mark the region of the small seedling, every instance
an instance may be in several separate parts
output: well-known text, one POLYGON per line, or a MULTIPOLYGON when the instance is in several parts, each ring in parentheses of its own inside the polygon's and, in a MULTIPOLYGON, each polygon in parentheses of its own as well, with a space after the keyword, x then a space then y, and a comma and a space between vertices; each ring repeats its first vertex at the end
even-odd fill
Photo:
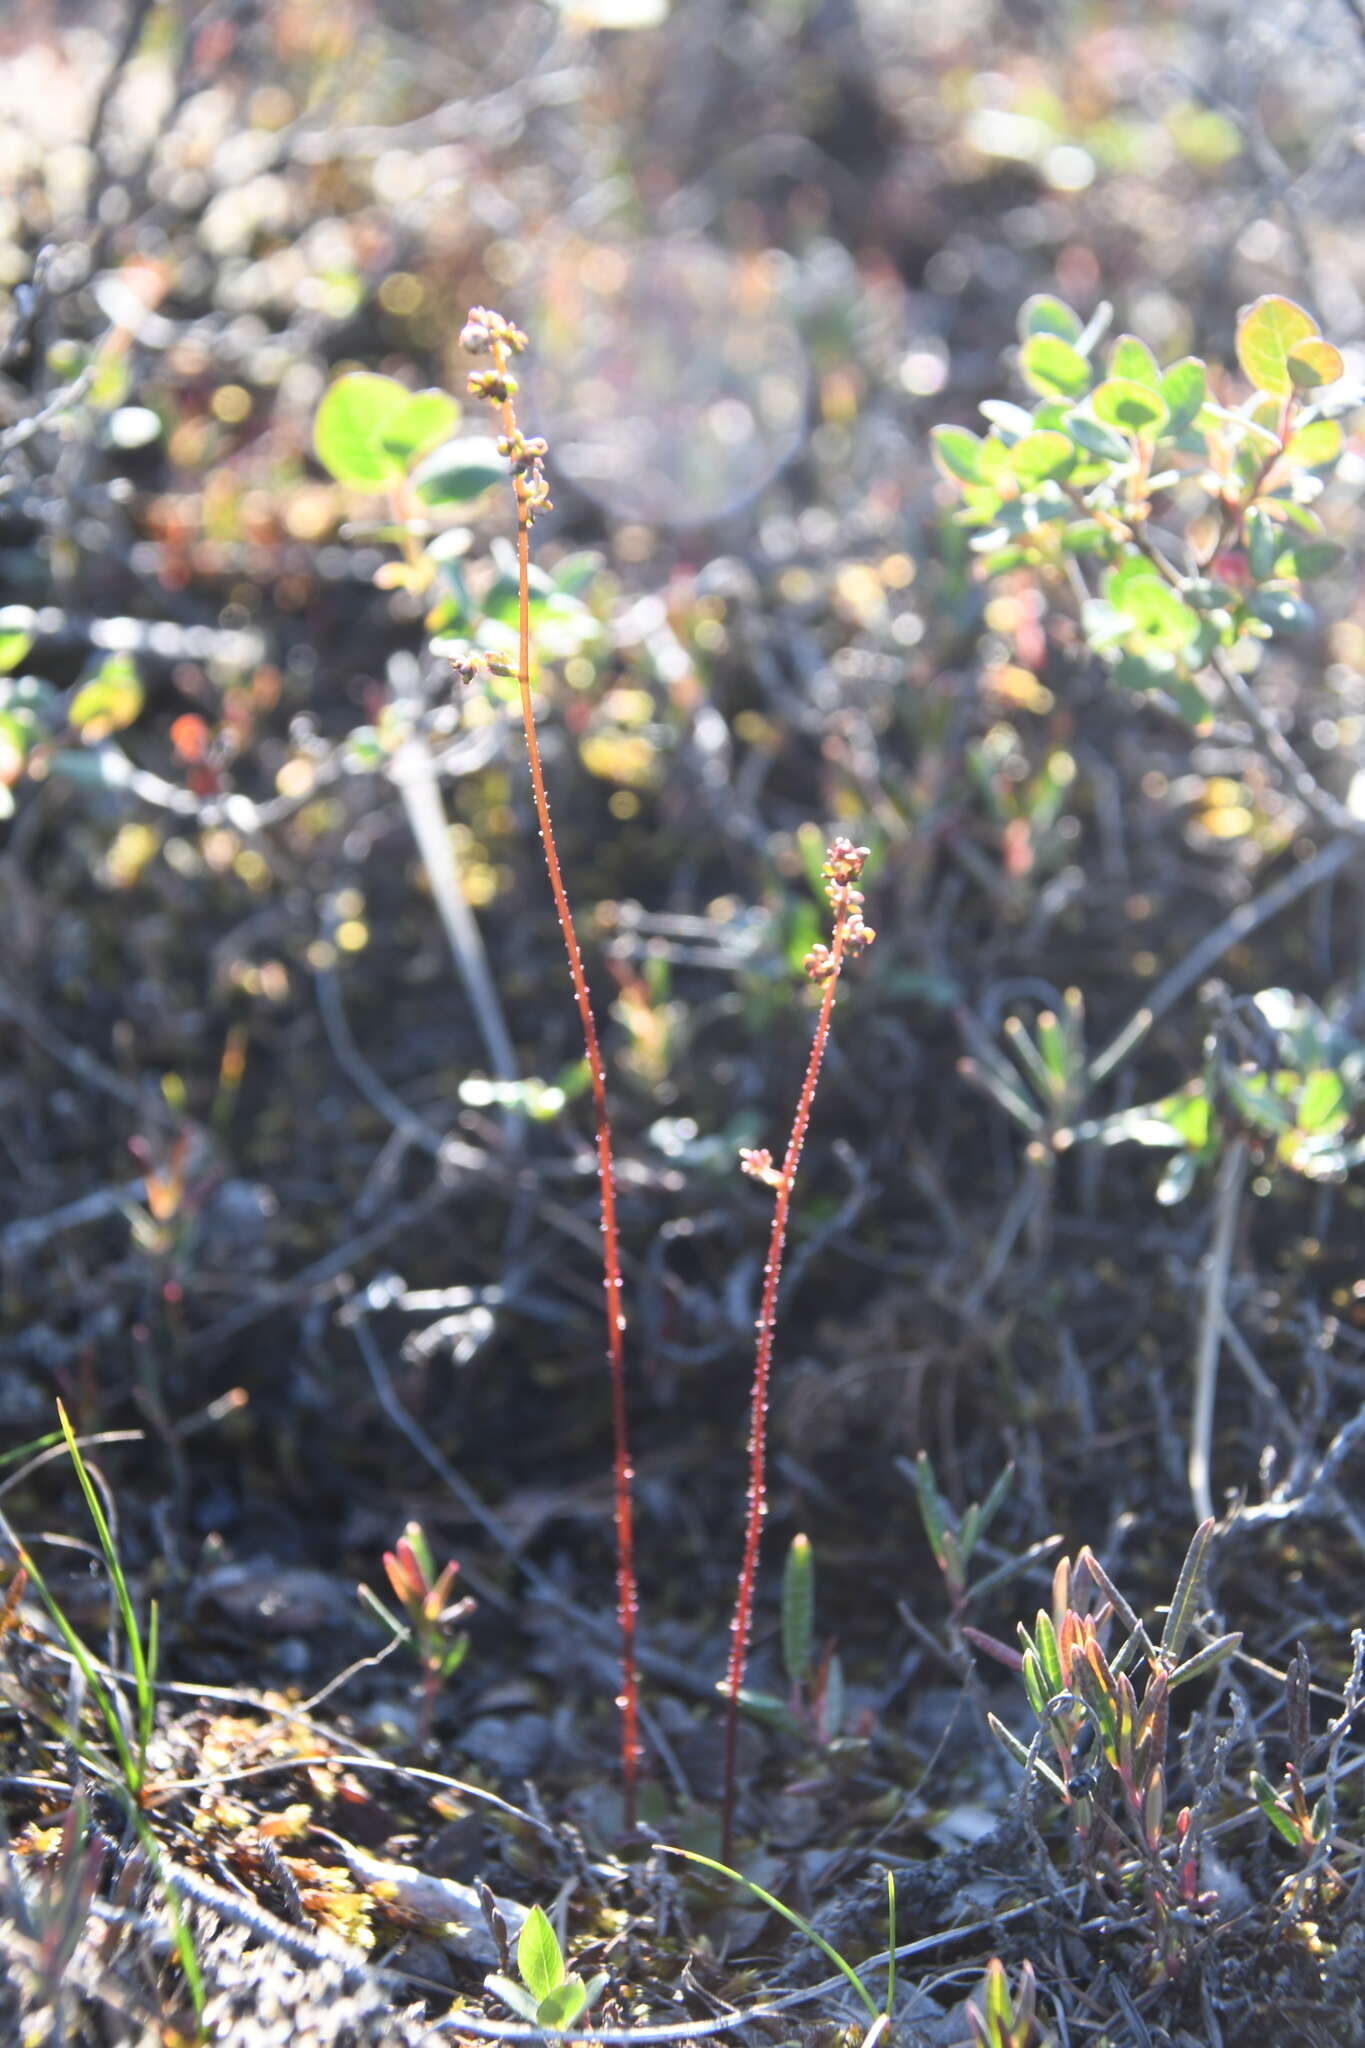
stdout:
POLYGON ((993 1957, 988 1965, 979 2005, 975 1998, 968 2003, 968 2019, 975 2048, 1042 2048, 1052 2038, 1040 2028, 1036 2015, 1036 1980, 1032 1965, 1026 1961, 1021 1968, 1017 1989, 1012 1994, 1006 1969, 999 1958, 993 1957))
POLYGON ((359 1598, 396 1639, 410 1643, 422 1669, 422 1695, 418 1734, 419 1748, 429 1740, 435 1707, 442 1686, 463 1664, 470 1644, 467 1634, 456 1631, 456 1624, 471 1612, 476 1604, 470 1596, 450 1599, 460 1568, 453 1559, 437 1574, 429 1543, 419 1523, 409 1522, 393 1551, 384 1553, 385 1572, 401 1609, 401 1619, 364 1583, 357 1588, 359 1598))
POLYGON ((1227 1633, 1183 1655, 1196 1615, 1200 1580, 1214 1524, 1207 1520, 1196 1532, 1181 1569, 1159 1642, 1154 1640, 1089 1550, 1059 1562, 1054 1573, 1052 1611, 1039 1610, 1033 1631, 1019 1624, 1020 1652, 970 1627, 962 1632, 970 1644, 1020 1672, 1039 1727, 1031 1745, 1025 1745, 992 1714, 989 1725, 1011 1755, 1050 1786, 1072 1814, 1086 1867, 1099 1881, 1120 1885, 1140 1876, 1152 1911, 1160 1959, 1171 1965, 1190 1917, 1209 1903, 1200 1893, 1192 1808, 1183 1808, 1168 1827, 1166 1758, 1170 1693, 1210 1671, 1238 1650, 1242 1636, 1227 1633), (1112 1656, 1103 1645, 1115 1620, 1128 1632, 1112 1656), (1130 1672, 1144 1672, 1140 1699, 1130 1672), (1051 1764, 1040 1760, 1044 1747, 1052 1751, 1051 1764))
POLYGON ((940 1491, 929 1453, 920 1451, 912 1468, 917 1502, 923 1527, 950 1598, 952 1626, 957 1627, 972 1591, 978 1592, 1008 1576, 1014 1568, 1013 1562, 979 1582, 975 1589, 968 1589, 968 1568, 974 1551, 986 1533, 1007 1496, 1013 1475, 1013 1464, 1005 1465, 982 1503, 970 1505, 960 1518, 940 1491))
POLYGON ((825 1748, 843 1732, 845 1687, 841 1660, 832 1646, 818 1651, 815 1636, 815 1569, 813 1545, 807 1535, 794 1536, 784 1565, 781 1602, 783 1667, 788 1683, 787 1697, 745 1688, 740 1702, 746 1712, 798 1739, 825 1748))
POLYGON ((604 1972, 587 1979, 567 1970, 561 1946, 548 1916, 538 1904, 530 1910, 518 1939, 516 1960, 521 1983, 501 1972, 490 1973, 484 1983, 509 2009, 531 2024, 553 2032, 568 2032, 600 1998, 609 1980, 604 1972))

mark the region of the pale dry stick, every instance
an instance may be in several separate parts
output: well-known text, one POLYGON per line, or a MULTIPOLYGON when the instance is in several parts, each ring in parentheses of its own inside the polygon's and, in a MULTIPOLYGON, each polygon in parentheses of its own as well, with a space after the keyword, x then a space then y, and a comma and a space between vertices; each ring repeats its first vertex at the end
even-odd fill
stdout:
MULTIPOLYGON (((455 849, 451 840, 435 762, 423 741, 414 737, 403 742, 394 757, 389 774, 398 788, 453 958, 471 1004, 496 1081, 511 1085, 520 1079, 515 1053, 492 977, 480 930, 461 881, 455 849)), ((509 1143, 515 1148, 524 1131, 524 1117, 509 1108, 502 1119, 509 1143)))
POLYGON ((772 1355, 778 1298, 792 1196, 828 1038, 838 983, 846 954, 860 952, 876 935, 862 922, 860 893, 855 887, 868 851, 840 838, 830 848, 823 871, 834 918, 832 946, 816 945, 804 963, 809 978, 822 984, 822 996, 803 1081, 782 1167, 776 1170, 767 1151, 740 1153, 744 1169, 776 1191, 758 1323, 750 1418, 748 1512, 732 1627, 726 1686, 727 1700, 724 1743, 721 1861, 732 1863, 739 1705, 751 1628, 754 1586, 763 1525, 766 1518, 766 1434, 772 1355))
POLYGON ((1212 1431, 1218 1367, 1229 1274, 1248 1156, 1247 1140, 1239 1136, 1231 1141, 1221 1163, 1215 1188, 1214 1227, 1205 1274, 1202 1309, 1194 1369, 1194 1395, 1188 1459, 1188 1476, 1195 1513, 1200 1522, 1213 1518, 1210 1473, 1212 1431))
POLYGON ((499 448, 511 464, 517 513, 518 608, 517 681, 534 802, 550 886, 563 937, 588 1066, 595 1117, 600 1202, 607 1350, 611 1390, 618 1614, 621 1642, 622 1765, 625 1827, 634 1829, 639 1755, 636 1626, 638 1601, 634 1562, 632 1483, 625 1391, 624 1333, 614 1160, 602 1058, 591 997, 553 832, 532 699, 529 583, 531 526, 537 513, 550 507, 543 469, 544 441, 523 436, 515 412, 516 380, 510 372, 510 356, 525 347, 525 336, 494 312, 475 307, 460 339, 469 352, 490 354, 493 368, 471 374, 469 392, 499 408, 504 434, 499 448))

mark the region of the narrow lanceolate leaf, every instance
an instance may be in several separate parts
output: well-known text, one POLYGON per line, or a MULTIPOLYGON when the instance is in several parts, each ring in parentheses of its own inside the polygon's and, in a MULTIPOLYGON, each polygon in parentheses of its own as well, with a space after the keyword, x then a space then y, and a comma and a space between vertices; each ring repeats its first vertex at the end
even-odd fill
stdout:
POLYGON ((1182 1646, 1195 1617, 1196 1605, 1204 1563, 1215 1525, 1211 1516, 1198 1527, 1187 1551, 1168 1612, 1160 1646, 1163 1660, 1169 1669, 1178 1664, 1182 1646))
POLYGON ((1239 323, 1236 339, 1237 358, 1245 374, 1255 388, 1276 397, 1289 397, 1295 388, 1288 364, 1289 353, 1299 344, 1318 338, 1318 325, 1311 315, 1296 303, 1279 295, 1266 295, 1256 301, 1239 323))
MULTIPOLYGON (((1030 1764, 1031 1750, 992 1713, 987 1713, 987 1720, 990 1730, 1016 1762, 1026 1767, 1030 1764)), ((1033 1758, 1033 1766, 1039 1777, 1045 1781, 1059 1797, 1064 1796, 1064 1786, 1061 1778, 1052 1768, 1040 1759, 1033 1758)))
POLYGON ((1302 1833, 1291 1812, 1283 1805, 1270 1782, 1260 1772, 1252 1771, 1251 1784, 1257 1803, 1265 1817, 1292 1847, 1303 1847, 1302 1833))
POLYGON ((1176 1667, 1168 1676, 1171 1689, 1203 1674, 1223 1662, 1237 1650, 1242 1640, 1242 1632, 1234 1632, 1215 1639, 1176 1667))
POLYGON ((1013 2023, 1013 2010, 1005 1968, 999 1957, 992 1957, 987 1969, 986 1986, 986 2013, 988 2024, 997 2031, 994 2037, 1005 2039, 1013 2023))
POLYGON ((926 1452, 922 1451, 917 1455, 914 1472, 917 1500, 924 1529, 936 1562, 942 1568, 945 1515, 932 1464, 926 1452))
POLYGON ((1008 1493, 1013 1480, 1014 1464, 1011 1459, 1001 1470, 980 1507, 974 1540, 983 1538, 994 1520, 1008 1493))
POLYGON ((1145 1842, 1150 1853, 1155 1854, 1160 1844, 1166 1806, 1165 1774, 1162 1765, 1156 1764, 1151 1771, 1144 1789, 1142 1807, 1142 1823, 1145 1842))
POLYGON ((1050 1697, 1054 1697, 1065 1689, 1065 1681, 1062 1670, 1057 1638, 1052 1621, 1045 1611, 1040 1609, 1037 1616, 1036 1629, 1037 1652, 1050 1697))
POLYGON ((1017 1673, 1022 1672, 1024 1661, 1021 1653, 985 1632, 965 1624, 960 1631, 963 1637, 975 1648, 1017 1673))
POLYGON ((565 1973, 561 1949, 553 1928, 542 1908, 537 1905, 529 1913, 518 1940, 517 1959, 519 1971, 527 1988, 538 2003, 542 2002, 563 1983, 565 1973))
POLYGON ((807 1535, 799 1534, 793 1538, 787 1556, 782 1583, 782 1635, 784 1663, 788 1680, 798 1685, 809 1676, 813 1658, 814 1630, 814 1571, 812 1545, 807 1535))
POLYGON ((1041 1718, 1045 1715, 1048 1700, 1052 1696, 1047 1689, 1036 1651, 1031 1648, 1024 1653, 1022 1676, 1026 1693, 1033 1711, 1041 1718))

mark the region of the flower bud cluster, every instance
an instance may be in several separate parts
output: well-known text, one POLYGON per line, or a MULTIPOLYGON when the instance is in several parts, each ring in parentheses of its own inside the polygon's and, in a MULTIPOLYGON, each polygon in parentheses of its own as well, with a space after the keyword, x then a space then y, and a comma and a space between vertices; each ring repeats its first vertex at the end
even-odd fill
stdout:
POLYGON ((496 651, 471 648, 459 655, 450 657, 450 664, 458 682, 472 684, 485 674, 503 677, 516 675, 516 666, 508 655, 496 651))
POLYGON ((502 408, 504 432, 498 442, 499 453, 508 460, 516 485, 519 509, 528 526, 539 513, 553 509, 543 465, 548 449, 543 437, 523 435, 511 410, 520 385, 508 368, 508 356, 521 353, 527 347, 527 336, 501 315, 489 308, 473 307, 461 335, 461 345, 473 354, 492 354, 492 367, 472 371, 467 382, 470 396, 502 408))
POLYGON ((472 307, 460 336, 460 347, 470 354, 522 353, 529 344, 525 333, 494 310, 482 307, 472 307))
MULTIPOLYGON (((836 931, 842 931, 842 952, 844 956, 857 956, 875 940, 875 930, 864 922, 862 914, 863 894, 853 885, 860 876, 869 852, 868 848, 854 846, 847 838, 839 837, 830 846, 822 871, 827 899, 835 919, 836 931)), ((816 983, 825 982, 839 970, 833 948, 818 942, 809 952, 803 964, 807 976, 816 983)))
POLYGON ((498 452, 508 461, 513 475, 525 475, 532 473, 548 452, 548 445, 544 438, 539 436, 527 437, 515 428, 510 432, 500 437, 497 443, 498 452))

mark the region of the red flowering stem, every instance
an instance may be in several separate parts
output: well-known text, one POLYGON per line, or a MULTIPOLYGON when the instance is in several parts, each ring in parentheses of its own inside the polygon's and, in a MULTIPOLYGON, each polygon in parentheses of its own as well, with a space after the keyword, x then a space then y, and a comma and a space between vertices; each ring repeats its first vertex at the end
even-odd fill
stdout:
MULTIPOLYGON (((605 1073, 587 979, 556 848, 535 723, 530 678, 529 538, 533 509, 525 475, 514 474, 518 519, 519 644, 517 673, 524 733, 538 823, 551 890, 563 937, 580 1021, 594 1104, 601 1217, 608 1366, 610 1375, 614 1455, 614 1511, 617 1563, 617 1601, 621 1648, 621 1747, 626 1830, 635 1828, 639 1750, 636 1624, 638 1602, 634 1560, 632 1482, 626 1406, 622 1291, 612 1138, 606 1099, 605 1073)), ((502 401, 504 432, 512 440, 518 432, 511 398, 502 401)), ((491 349, 496 368, 505 374, 508 360, 496 338, 491 349)))
POLYGON ((792 1195, 828 1037, 839 975, 842 967, 850 906, 844 901, 837 910, 829 965, 803 1083, 777 1187, 760 1307, 750 1413, 748 1515, 733 1618, 726 1685, 727 1701, 723 1755, 722 1862, 732 1863, 736 1787, 739 1702, 751 1632, 753 1596, 763 1523, 766 1517, 766 1433, 772 1353, 778 1297, 792 1195))

